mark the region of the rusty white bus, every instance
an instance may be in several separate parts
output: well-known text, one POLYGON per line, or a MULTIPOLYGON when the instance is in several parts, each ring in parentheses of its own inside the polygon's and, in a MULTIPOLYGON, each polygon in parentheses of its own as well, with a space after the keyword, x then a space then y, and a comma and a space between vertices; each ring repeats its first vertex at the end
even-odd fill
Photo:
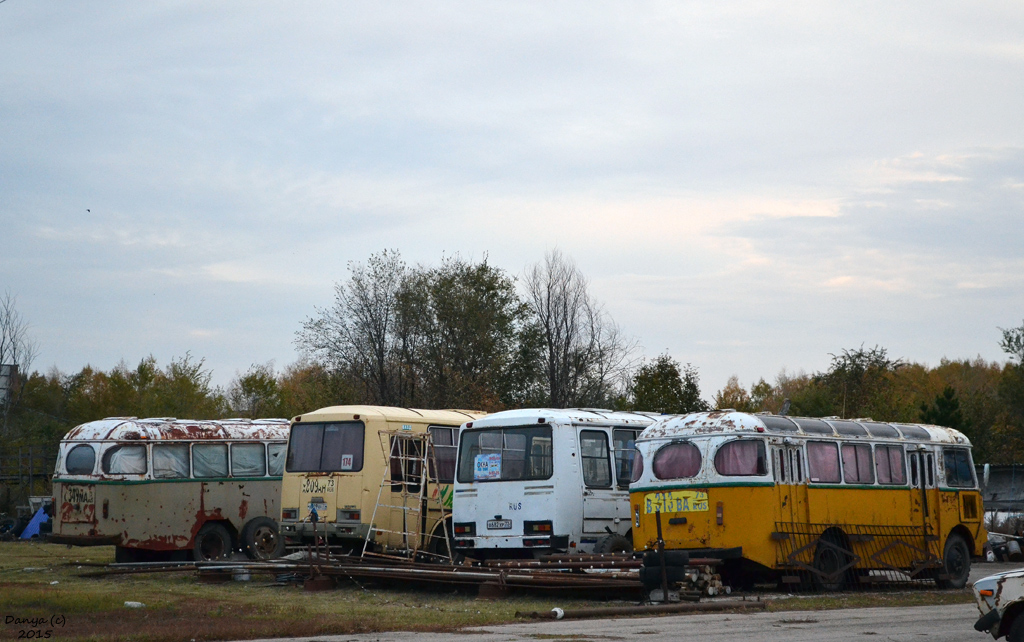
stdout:
POLYGON ((459 444, 453 516, 456 551, 477 558, 527 558, 553 552, 621 552, 633 550, 628 489, 632 473, 634 440, 659 415, 591 409, 525 409, 500 412, 464 425, 459 444))
POLYGON ((374 406, 331 406, 295 417, 292 422, 282 487, 281 530, 291 540, 310 542, 315 534, 356 554, 368 547, 374 551, 415 549, 445 555, 448 540, 440 529, 449 528, 456 449, 460 425, 483 417, 485 413, 457 410, 429 410, 374 406), (437 468, 426 475, 408 451, 399 453, 396 441, 401 433, 429 436, 437 468), (414 505, 420 493, 426 496, 426 507, 414 505), (421 483, 437 479, 421 493, 421 483), (407 520, 419 518, 422 523, 410 524, 407 520), (390 506, 377 511, 378 503, 390 506))
POLYGON ((760 578, 826 590, 896 581, 933 580, 941 587, 962 588, 968 579, 971 557, 980 555, 987 540, 982 501, 971 457, 971 443, 961 432, 943 427, 856 419, 791 417, 724 410, 663 419, 649 426, 637 439, 631 496, 634 543, 638 549, 653 549, 658 539, 658 521, 666 548, 688 550, 692 556, 724 559, 723 578, 740 586, 760 578))
POLYGON ((110 418, 83 424, 69 431, 60 444, 53 482, 54 508, 52 542, 81 546, 114 545, 116 562, 192 558, 205 561, 225 557, 240 549, 253 559, 267 559, 281 555, 284 544, 276 523, 289 422, 283 419, 193 421, 168 418, 110 418))

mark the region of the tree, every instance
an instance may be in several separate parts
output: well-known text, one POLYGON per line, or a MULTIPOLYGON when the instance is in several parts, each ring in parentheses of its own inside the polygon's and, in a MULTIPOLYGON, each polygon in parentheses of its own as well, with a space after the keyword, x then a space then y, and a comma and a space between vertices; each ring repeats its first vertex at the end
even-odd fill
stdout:
POLYGON ((815 415, 836 415, 844 417, 863 417, 872 416, 877 419, 895 419, 897 404, 890 383, 895 372, 906 365, 901 359, 892 360, 888 357, 886 349, 878 346, 867 350, 863 346, 854 350, 845 350, 839 355, 831 355, 832 362, 828 372, 815 376, 815 382, 828 393, 832 408, 819 394, 809 398, 816 402, 815 415))
POLYGON ((527 398, 534 376, 536 334, 531 326, 528 308, 517 293, 515 280, 485 260, 475 263, 456 257, 448 257, 437 267, 412 269, 401 290, 400 325, 408 329, 410 349, 404 359, 415 374, 417 396, 425 407, 455 407, 497 410, 527 398))
POLYGON ((732 409, 743 412, 753 411, 753 406, 750 394, 741 386, 737 376, 733 375, 728 380, 724 388, 715 394, 713 400, 716 409, 732 409))
POLYGON ((408 352, 408 335, 399 324, 399 295, 409 271, 397 251, 386 251, 370 256, 366 266, 350 262, 348 282, 336 284, 334 306, 316 310, 318 316, 305 320, 295 342, 301 353, 318 361, 337 371, 345 371, 362 384, 368 402, 380 405, 400 405, 410 394, 407 374, 399 365, 408 352))
POLYGON ((278 382, 272 363, 265 364, 253 364, 245 374, 239 375, 229 384, 227 394, 227 401, 233 415, 255 419, 281 416, 281 397, 278 382))
POLYGON ((28 336, 28 325, 16 308, 16 300, 8 291, 0 300, 0 413, 2 413, 1 434, 7 435, 9 414, 18 403, 23 393, 23 377, 27 377, 32 363, 38 352, 37 344, 28 336))
POLYGON ((937 396, 932 404, 922 403, 920 407, 920 420, 924 423, 952 428, 963 432, 968 426, 961 413, 960 404, 955 391, 951 386, 946 386, 942 394, 937 396))
POLYGON ((1011 358, 1017 360, 1018 365, 1024 365, 1024 323, 1019 327, 1007 329, 999 328, 1002 334, 1002 338, 1000 342, 1001 347, 1011 358))
POLYGON ((708 404, 700 398, 699 376, 696 370, 689 363, 684 367, 665 353, 650 363, 641 366, 633 378, 631 388, 632 408, 636 410, 659 412, 669 414, 682 414, 709 410, 708 404))
POLYGON ((607 404, 615 395, 615 386, 623 381, 632 367, 637 342, 626 337, 601 306, 590 294, 588 282, 572 260, 555 250, 527 271, 525 279, 526 297, 537 326, 542 346, 540 359, 546 402, 555 408, 607 404))

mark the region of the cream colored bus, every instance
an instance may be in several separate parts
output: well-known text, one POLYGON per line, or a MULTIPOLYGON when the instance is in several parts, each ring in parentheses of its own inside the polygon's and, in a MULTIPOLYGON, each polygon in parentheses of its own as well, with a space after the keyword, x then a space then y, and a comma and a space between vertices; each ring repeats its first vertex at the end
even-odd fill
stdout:
POLYGON ((662 419, 649 426, 637 439, 631 493, 634 543, 637 549, 654 549, 660 529, 666 548, 688 550, 692 556, 721 558, 730 581, 740 585, 759 576, 831 590, 880 582, 932 579, 942 587, 963 588, 968 578, 972 556, 981 555, 988 536, 982 522, 984 513, 967 437, 956 430, 935 426, 830 418, 809 418, 717 411, 662 419))
POLYGON ((359 554, 368 539, 373 550, 382 551, 412 546, 440 553, 439 547, 447 540, 440 528, 447 527, 450 533, 450 516, 459 429, 461 424, 483 417, 485 413, 451 410, 425 410, 372 406, 335 406, 321 409, 295 417, 292 421, 281 498, 281 531, 289 539, 311 542, 314 533, 359 554), (426 485, 426 507, 414 505, 425 478, 411 451, 398 453, 401 433, 416 435, 429 434, 437 467, 428 473, 428 478, 436 478, 439 483, 426 485), (402 533, 429 533, 430 541, 410 543, 402 533), (374 515, 379 499, 382 504, 407 506, 408 511, 381 509, 374 515), (382 489, 386 468, 390 468, 387 487, 382 489), (422 523, 407 523, 417 515, 422 523))
POLYGON ((199 561, 227 557, 239 548, 256 560, 280 556, 284 546, 276 524, 288 426, 285 419, 192 421, 168 418, 142 419, 133 418, 108 418, 72 428, 60 444, 53 482, 54 512, 51 542, 82 546, 116 545, 115 560, 122 562, 191 557, 199 561))

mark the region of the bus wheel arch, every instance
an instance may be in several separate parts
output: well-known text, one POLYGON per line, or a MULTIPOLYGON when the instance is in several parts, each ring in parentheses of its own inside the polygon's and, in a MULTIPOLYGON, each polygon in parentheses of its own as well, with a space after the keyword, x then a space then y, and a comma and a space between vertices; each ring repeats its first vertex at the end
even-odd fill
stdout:
POLYGON ((198 531, 194 539, 193 556, 196 561, 211 561, 230 557, 234 547, 232 533, 223 522, 215 521, 206 521, 198 531))
POLYGON ((853 555, 849 539, 845 532, 837 527, 832 527, 825 530, 819 538, 814 552, 813 563, 813 583, 819 590, 828 591, 840 591, 849 583, 851 563, 853 555))
POLYGON ((266 560, 278 558, 284 554, 285 542, 276 521, 266 516, 260 516, 251 520, 243 526, 240 538, 240 543, 243 550, 250 559, 257 560, 266 560))

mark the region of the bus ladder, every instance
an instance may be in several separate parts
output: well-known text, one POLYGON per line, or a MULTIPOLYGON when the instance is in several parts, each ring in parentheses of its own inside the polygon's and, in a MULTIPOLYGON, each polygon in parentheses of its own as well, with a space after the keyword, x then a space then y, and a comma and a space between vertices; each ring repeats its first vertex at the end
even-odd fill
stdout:
POLYGON ((386 463, 371 521, 371 532, 364 542, 362 556, 373 554, 370 550, 371 539, 376 539, 384 535, 400 535, 402 544, 397 549, 383 542, 380 546, 385 555, 397 554, 410 559, 425 555, 440 561, 451 561, 451 541, 444 525, 445 508, 436 473, 438 469, 432 437, 429 432, 416 433, 405 430, 388 430, 379 432, 386 463), (444 538, 443 555, 428 550, 431 537, 427 530, 429 503, 436 500, 441 532, 444 538), (386 526, 378 521, 378 516, 387 519, 386 526))

